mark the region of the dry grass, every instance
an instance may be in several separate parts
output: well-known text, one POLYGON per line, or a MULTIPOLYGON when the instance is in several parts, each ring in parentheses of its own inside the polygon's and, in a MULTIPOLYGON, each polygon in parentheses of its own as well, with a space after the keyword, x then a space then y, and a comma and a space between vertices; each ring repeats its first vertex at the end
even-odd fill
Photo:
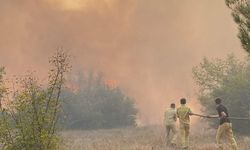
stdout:
MULTIPOLYGON (((149 127, 132 128, 120 129, 105 130, 85 131, 67 131, 62 133, 64 140, 64 149, 69 150, 172 150, 171 148, 166 146, 165 142, 164 129, 159 126, 153 126, 149 127)), ((215 131, 202 126, 198 128, 196 125, 195 130, 193 127, 190 139, 190 150, 216 150, 215 139, 215 131)), ((250 150, 250 138, 244 137, 240 137, 242 138, 237 137, 237 141, 241 150, 250 150)))

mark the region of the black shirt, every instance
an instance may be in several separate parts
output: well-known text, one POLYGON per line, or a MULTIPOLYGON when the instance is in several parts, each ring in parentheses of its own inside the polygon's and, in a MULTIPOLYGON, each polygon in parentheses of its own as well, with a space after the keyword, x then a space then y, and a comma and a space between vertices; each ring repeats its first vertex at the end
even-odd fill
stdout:
POLYGON ((226 107, 221 104, 219 106, 218 105, 216 109, 219 115, 220 119, 220 125, 221 125, 226 122, 229 123, 230 123, 230 121, 228 117, 229 117, 228 111, 226 107), (226 115, 226 117, 222 117, 222 114, 220 113, 224 112, 226 115))

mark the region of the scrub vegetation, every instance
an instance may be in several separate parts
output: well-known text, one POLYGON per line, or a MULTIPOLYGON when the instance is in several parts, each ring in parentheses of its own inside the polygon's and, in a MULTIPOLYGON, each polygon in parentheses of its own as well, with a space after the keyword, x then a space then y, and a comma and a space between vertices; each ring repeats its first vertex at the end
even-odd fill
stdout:
POLYGON ((23 77, 16 78, 13 84, 13 88, 6 88, 5 84, 8 84, 3 80, 4 68, 1 69, 0 84, 1 88, 1 101, 0 126, 0 141, 2 145, 2 150, 54 150, 59 149, 60 139, 57 133, 58 126, 58 117, 60 110, 61 101, 60 99, 61 91, 63 87, 65 80, 65 74, 69 71, 70 67, 69 60, 69 55, 63 51, 57 51, 54 56, 50 60, 51 68, 48 77, 48 85, 41 85, 38 80, 34 75, 30 74, 23 77))
POLYGON ((61 114, 60 121, 62 127, 68 129, 96 129, 113 128, 131 126, 135 126, 136 122, 136 116, 138 111, 136 107, 133 99, 124 94, 118 86, 106 83, 102 73, 97 73, 89 72, 87 73, 80 73, 69 78, 69 82, 76 87, 75 92, 69 89, 65 89, 62 96, 63 104, 63 110, 61 114))

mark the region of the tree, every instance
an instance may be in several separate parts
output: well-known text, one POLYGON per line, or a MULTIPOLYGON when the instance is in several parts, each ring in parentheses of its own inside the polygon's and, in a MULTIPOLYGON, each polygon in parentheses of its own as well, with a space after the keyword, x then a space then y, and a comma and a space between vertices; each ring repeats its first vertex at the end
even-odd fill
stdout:
POLYGON ((103 79, 103 75, 100 73, 95 75, 92 71, 86 74, 82 73, 76 76, 76 80, 71 82, 78 87, 78 91, 73 92, 69 89, 64 92, 64 102, 62 118, 62 122, 67 128, 74 129, 90 129, 107 128, 111 128, 135 125, 137 110, 135 107, 133 99, 132 99, 127 96, 117 87, 110 87, 106 85, 103 79))
POLYGON ((38 81, 38 79, 31 74, 29 74, 25 77, 17 78, 14 85, 15 89, 11 90, 4 88, 4 82, 2 78, 3 71, 1 69, 0 76, 0 83, 3 90, 0 90, 2 96, 1 99, 5 103, 5 107, 1 107, 0 124, 0 142, 3 143, 3 150, 15 150, 19 149, 26 150, 52 150, 59 149, 59 138, 57 134, 56 135, 57 127, 58 116, 60 109, 60 100, 61 90, 63 85, 65 81, 65 73, 69 71, 69 57, 64 51, 58 51, 50 60, 51 67, 49 74, 49 84, 46 86, 41 85, 38 81))
POLYGON ((238 24, 239 32, 238 36, 241 42, 244 49, 249 53, 250 53, 250 17, 250 0, 224 0, 226 1, 226 5, 232 10, 232 15, 234 19, 234 21, 238 24))
MULTIPOLYGON (((204 112, 208 114, 216 114, 214 99, 218 97, 222 98, 224 103, 228 108, 231 116, 242 117, 249 117, 248 112, 250 108, 250 60, 246 59, 245 61, 241 61, 237 59, 234 55, 229 55, 225 60, 221 59, 217 59, 209 60, 205 58, 200 65, 193 68, 193 76, 195 81, 199 88, 198 97, 201 103, 204 107, 204 112)), ((250 133, 249 125, 250 127, 250 122, 246 121, 233 120, 234 127, 237 132, 242 133, 250 133)), ((218 123, 216 122, 211 122, 212 126, 218 123)))

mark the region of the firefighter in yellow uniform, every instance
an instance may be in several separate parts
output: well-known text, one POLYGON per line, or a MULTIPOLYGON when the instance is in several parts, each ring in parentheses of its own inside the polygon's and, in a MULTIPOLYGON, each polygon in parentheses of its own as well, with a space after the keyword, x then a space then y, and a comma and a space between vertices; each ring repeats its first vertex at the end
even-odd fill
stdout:
POLYGON ((222 102, 223 101, 219 98, 218 97, 215 101, 217 108, 216 108, 218 113, 217 117, 221 118, 220 119, 220 124, 218 130, 217 129, 216 140, 217 144, 220 150, 223 150, 223 146, 222 145, 221 140, 224 134, 226 136, 230 143, 230 148, 233 150, 239 150, 238 146, 237 145, 236 141, 233 135, 232 126, 232 125, 229 118, 228 119, 229 115, 227 108, 223 105, 221 104, 222 102))
POLYGON ((192 112, 190 108, 186 106, 186 99, 184 98, 183 97, 180 101, 181 105, 177 110, 177 116, 179 119, 180 129, 179 133, 180 132, 182 148, 184 149, 188 149, 189 145, 189 140, 190 124, 190 115, 192 115, 192 112))
POLYGON ((173 103, 169 106, 171 107, 167 109, 164 114, 164 124, 166 129, 166 133, 167 143, 171 142, 171 146, 176 146, 177 133, 176 126, 177 117, 176 113, 175 104, 173 103), (170 132, 172 132, 173 136, 171 140, 170 138, 170 132))

